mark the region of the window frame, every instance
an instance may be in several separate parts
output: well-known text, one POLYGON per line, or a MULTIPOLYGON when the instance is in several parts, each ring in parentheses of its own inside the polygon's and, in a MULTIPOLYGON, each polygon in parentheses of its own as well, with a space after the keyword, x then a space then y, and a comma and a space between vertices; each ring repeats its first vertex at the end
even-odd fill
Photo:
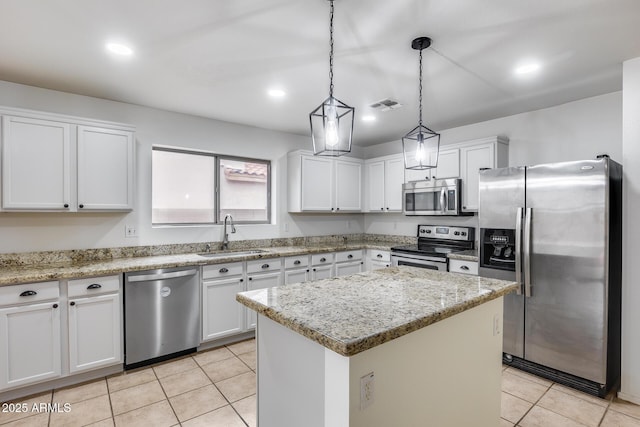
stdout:
MULTIPOLYGON (((165 222, 153 223, 153 213, 151 227, 188 227, 208 225, 221 225, 225 222, 221 214, 220 200, 221 198, 220 184, 221 160, 239 161, 264 164, 266 165, 267 169, 266 185, 267 189, 267 218, 263 221, 239 221, 233 219, 234 224, 239 225, 249 224, 258 225, 268 225, 272 224, 272 193, 271 160, 260 159, 240 156, 227 155, 201 150, 175 147, 159 146, 152 146, 152 154, 154 150, 184 154, 208 156, 214 158, 214 175, 215 179, 214 194, 214 222, 188 222, 173 223, 165 222)), ((152 194, 151 207, 151 211, 153 211, 153 196, 152 194)), ((153 154, 152 156, 152 170, 153 172, 153 154)), ((153 185, 153 178, 150 183, 153 185)), ((153 187, 151 193, 153 194, 153 187)))

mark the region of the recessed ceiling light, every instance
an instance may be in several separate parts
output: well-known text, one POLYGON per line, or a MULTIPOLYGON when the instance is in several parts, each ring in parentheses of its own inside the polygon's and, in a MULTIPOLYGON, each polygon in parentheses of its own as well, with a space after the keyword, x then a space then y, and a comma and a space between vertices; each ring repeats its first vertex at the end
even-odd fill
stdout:
POLYGON ((277 98, 283 98, 286 94, 283 90, 279 89, 269 89, 268 92, 267 92, 270 97, 277 98))
POLYGON ((372 115, 364 115, 366 116, 362 116, 362 121, 367 122, 372 122, 376 121, 376 117, 372 115))
POLYGON ((513 72, 517 75, 523 75, 530 74, 536 72, 541 69, 541 64, 536 62, 529 62, 516 67, 513 72))
POLYGON ((115 54, 123 56, 130 56, 133 54, 133 50, 129 47, 125 45, 117 43, 107 43, 105 46, 108 51, 115 54))

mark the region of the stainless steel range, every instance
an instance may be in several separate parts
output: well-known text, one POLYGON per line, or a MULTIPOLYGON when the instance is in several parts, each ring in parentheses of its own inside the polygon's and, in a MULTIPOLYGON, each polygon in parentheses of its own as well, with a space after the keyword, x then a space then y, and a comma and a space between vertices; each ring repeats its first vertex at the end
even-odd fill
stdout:
POLYGON ((447 254, 454 252, 473 249, 475 233, 474 227, 459 227, 427 225, 419 225, 417 232, 418 239, 417 244, 413 245, 399 246, 391 248, 391 261, 393 266, 405 265, 436 270, 447 271, 448 261, 447 254))

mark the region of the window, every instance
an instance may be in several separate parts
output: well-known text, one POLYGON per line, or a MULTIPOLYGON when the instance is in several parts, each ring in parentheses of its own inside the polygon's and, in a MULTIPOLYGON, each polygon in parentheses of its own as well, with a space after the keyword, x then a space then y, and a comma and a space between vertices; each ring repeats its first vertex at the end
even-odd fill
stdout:
POLYGON ((152 221, 153 225, 170 224, 181 225, 215 223, 221 223, 227 214, 231 214, 235 223, 270 223, 270 161, 216 155, 212 153, 193 152, 184 150, 154 147, 152 151, 152 221))

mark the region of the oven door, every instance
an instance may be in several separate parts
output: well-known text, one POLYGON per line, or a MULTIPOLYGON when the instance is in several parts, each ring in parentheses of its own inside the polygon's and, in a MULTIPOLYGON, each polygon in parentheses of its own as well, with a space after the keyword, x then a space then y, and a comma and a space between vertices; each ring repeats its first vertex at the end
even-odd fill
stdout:
POLYGON ((456 187, 432 187, 419 189, 415 188, 411 189, 403 189, 403 210, 404 214, 409 216, 416 215, 458 215, 458 196, 456 187))
POLYGON ((403 254, 397 253, 399 254, 392 253, 391 258, 391 262, 393 266, 398 266, 402 265, 442 271, 447 271, 447 261, 436 258, 402 253, 403 254))

